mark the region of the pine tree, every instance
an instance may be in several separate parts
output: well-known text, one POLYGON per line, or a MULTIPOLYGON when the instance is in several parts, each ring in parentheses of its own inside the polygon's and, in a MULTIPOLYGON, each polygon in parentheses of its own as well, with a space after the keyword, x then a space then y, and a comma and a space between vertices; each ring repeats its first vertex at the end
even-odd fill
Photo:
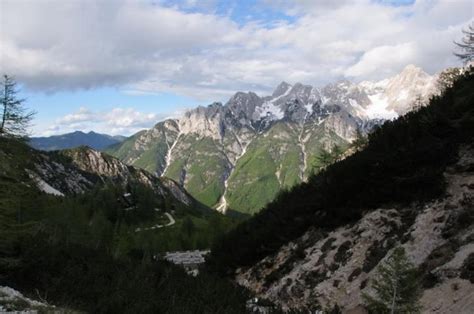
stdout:
POLYGON ((2 85, 0 97, 0 136, 16 137, 19 138, 24 137, 27 133, 27 129, 35 114, 33 111, 28 111, 24 105, 25 99, 17 98, 18 91, 16 82, 9 75, 4 75, 2 85))
POLYGON ((447 89, 453 87, 454 83, 462 74, 463 73, 461 68, 447 68, 440 73, 439 76, 437 84, 438 84, 440 90, 443 92, 447 89))
POLYGON ((454 53, 455 56, 462 60, 464 64, 468 64, 469 62, 474 61, 474 22, 472 23, 466 28, 468 29, 463 29, 464 36, 461 40, 461 42, 454 41, 455 45, 458 47, 459 51, 454 53))
POLYGON ((317 172, 322 170, 326 168, 330 165, 338 161, 342 160, 344 155, 344 151, 340 145, 334 144, 331 149, 330 151, 324 148, 321 149, 320 153, 316 156, 314 158, 312 164, 313 171, 317 172))
POLYGON ((333 155, 327 150, 323 148, 322 148, 320 153, 317 156, 316 155, 312 164, 313 168, 317 170, 318 171, 320 171, 324 169, 328 166, 333 163, 333 155))
POLYGON ((359 151, 363 149, 367 146, 368 142, 368 141, 367 137, 363 135, 360 129, 357 129, 356 133, 356 137, 353 142, 352 140, 351 146, 355 151, 359 151))
POLYGON ((342 160, 344 153, 344 151, 340 145, 334 144, 331 151, 332 159, 332 163, 342 160))
POLYGON ((372 287, 375 292, 375 296, 371 296, 367 294, 363 294, 363 298, 367 305, 370 313, 419 313, 420 309, 418 302, 421 292, 418 279, 417 271, 413 264, 408 260, 403 247, 398 247, 393 252, 384 265, 380 265, 377 271, 376 277, 372 282, 372 287))

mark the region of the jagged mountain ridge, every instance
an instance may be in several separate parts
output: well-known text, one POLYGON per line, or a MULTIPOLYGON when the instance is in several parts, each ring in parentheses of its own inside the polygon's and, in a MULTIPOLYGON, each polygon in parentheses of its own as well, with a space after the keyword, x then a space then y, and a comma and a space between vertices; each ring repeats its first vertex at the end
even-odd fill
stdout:
POLYGON ((290 187, 305 180, 310 173, 312 164, 322 148, 329 149, 335 144, 345 147, 353 140, 358 129, 366 133, 375 125, 410 111, 417 98, 421 103, 440 91, 435 76, 430 76, 415 66, 408 66, 398 76, 379 82, 363 82, 359 84, 343 81, 319 88, 299 83, 291 85, 283 81, 270 96, 261 97, 252 92, 237 92, 226 104, 217 103, 187 111, 181 119, 162 121, 150 130, 139 133, 107 151, 125 162, 176 180, 201 202, 223 211, 229 207, 240 211, 254 213, 275 197, 279 190, 290 187), (404 97, 394 97, 395 90, 399 91, 404 97))
POLYGON ((127 138, 123 136, 113 136, 105 134, 94 133, 93 131, 86 133, 79 131, 70 133, 46 137, 33 137, 29 139, 29 143, 33 148, 46 151, 68 149, 83 146, 88 146, 94 149, 101 150, 111 145, 119 143, 127 138))
POLYGON ((89 191, 98 184, 112 183, 126 187, 127 184, 139 183, 149 187, 162 197, 172 199, 186 207, 193 207, 198 206, 198 202, 184 190, 184 188, 172 180, 164 177, 160 178, 142 169, 127 165, 115 158, 111 156, 88 147, 83 146, 78 148, 53 152, 41 152, 32 150, 31 154, 33 162, 31 168, 26 170, 31 178, 35 181, 38 188, 46 193, 60 196, 80 194, 89 191))

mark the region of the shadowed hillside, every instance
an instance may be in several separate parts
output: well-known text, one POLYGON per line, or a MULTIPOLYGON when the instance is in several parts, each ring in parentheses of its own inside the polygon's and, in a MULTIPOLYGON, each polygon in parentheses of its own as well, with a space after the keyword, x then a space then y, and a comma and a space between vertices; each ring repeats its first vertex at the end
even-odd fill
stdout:
POLYGON ((262 258, 275 252, 284 244, 300 236, 311 227, 323 230, 332 230, 340 226, 358 221, 367 210, 383 207, 397 207, 414 202, 421 202, 441 196, 445 189, 445 182, 443 174, 447 166, 455 161, 459 146, 463 143, 472 143, 474 131, 474 76, 472 72, 463 76, 441 96, 437 96, 432 99, 430 105, 392 121, 387 122, 371 134, 367 148, 329 167, 319 175, 311 177, 308 183, 304 183, 288 191, 281 192, 276 200, 267 206, 264 210, 229 233, 214 248, 212 255, 212 266, 222 273, 231 274, 238 267, 251 265, 262 258))

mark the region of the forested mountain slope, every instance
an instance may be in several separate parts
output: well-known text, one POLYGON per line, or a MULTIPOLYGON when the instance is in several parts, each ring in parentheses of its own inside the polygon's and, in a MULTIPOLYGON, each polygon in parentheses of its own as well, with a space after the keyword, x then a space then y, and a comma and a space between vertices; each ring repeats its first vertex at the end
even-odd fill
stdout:
POLYGON ((204 273, 198 278, 189 277, 179 268, 154 259, 162 251, 207 248, 219 234, 232 227, 232 220, 198 203, 171 180, 158 178, 142 170, 127 166, 114 158, 85 147, 66 151, 47 153, 39 152, 16 140, 1 137, 0 144, 0 285, 14 288, 33 299, 38 299, 65 308, 94 313, 119 313, 156 312, 162 313, 216 312, 242 313, 247 296, 242 289, 237 289, 227 281, 204 273), (167 225, 166 213, 174 218, 175 223, 167 225))
POLYGON ((336 304, 348 310, 361 304, 361 292, 373 275, 373 270, 395 246, 404 246, 410 258, 418 268, 423 277, 424 293, 422 300, 423 310, 456 313, 472 309, 473 276, 472 271, 474 255, 473 236, 474 214, 473 210, 474 162, 474 75, 472 69, 441 95, 433 98, 428 106, 386 123, 371 134, 366 148, 329 167, 324 171, 289 191, 282 193, 262 211, 225 236, 212 250, 211 267, 222 274, 237 276, 237 281, 259 294, 287 308, 305 309, 330 308, 336 304), (450 297, 442 304, 437 301, 437 296, 449 293, 450 297), (458 290, 449 290, 454 283, 458 290))

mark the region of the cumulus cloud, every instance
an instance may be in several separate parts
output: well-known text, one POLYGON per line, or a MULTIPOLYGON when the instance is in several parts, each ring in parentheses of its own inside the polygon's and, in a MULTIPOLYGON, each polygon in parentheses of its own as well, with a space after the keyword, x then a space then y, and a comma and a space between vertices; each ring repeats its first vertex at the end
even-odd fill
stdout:
POLYGON ((95 114, 85 107, 81 107, 77 112, 70 114, 67 115, 57 120, 57 123, 61 125, 68 125, 81 123, 88 122, 96 122, 100 119, 95 114))
POLYGON ((215 13, 215 0, 203 1, 184 0, 176 2, 166 0, 152 1, 119 0, 115 1, 26 1, 4 0, 0 2, 1 15, 0 40, 0 70, 14 75, 30 89, 50 91, 116 86, 128 90, 133 89, 142 92, 173 92, 203 100, 223 100, 237 90, 252 90, 268 92, 281 80, 319 85, 345 77, 360 79, 379 79, 396 73, 409 63, 414 63, 433 73, 457 62, 452 55, 452 42, 472 17, 472 0, 417 0, 414 4, 400 6, 390 5, 395 2, 382 0, 329 1, 296 0, 292 1, 260 0, 259 4, 281 12, 294 18, 265 24, 260 20, 235 21, 228 15, 215 13))
POLYGON ((38 135, 47 136, 71 132, 79 130, 87 132, 93 130, 97 132, 113 135, 131 135, 141 130, 149 128, 159 121, 168 118, 174 118, 179 116, 181 112, 176 112, 168 114, 161 114, 140 112, 132 108, 116 108, 106 111, 93 111, 84 107, 82 107, 77 111, 57 119, 53 124, 46 128, 40 126, 41 132, 36 132, 38 135))
POLYGON ((381 74, 385 75, 394 73, 397 70, 413 61, 417 54, 417 46, 412 42, 395 45, 387 45, 376 47, 364 53, 357 63, 347 69, 344 73, 348 76, 370 78, 377 77, 381 74))

